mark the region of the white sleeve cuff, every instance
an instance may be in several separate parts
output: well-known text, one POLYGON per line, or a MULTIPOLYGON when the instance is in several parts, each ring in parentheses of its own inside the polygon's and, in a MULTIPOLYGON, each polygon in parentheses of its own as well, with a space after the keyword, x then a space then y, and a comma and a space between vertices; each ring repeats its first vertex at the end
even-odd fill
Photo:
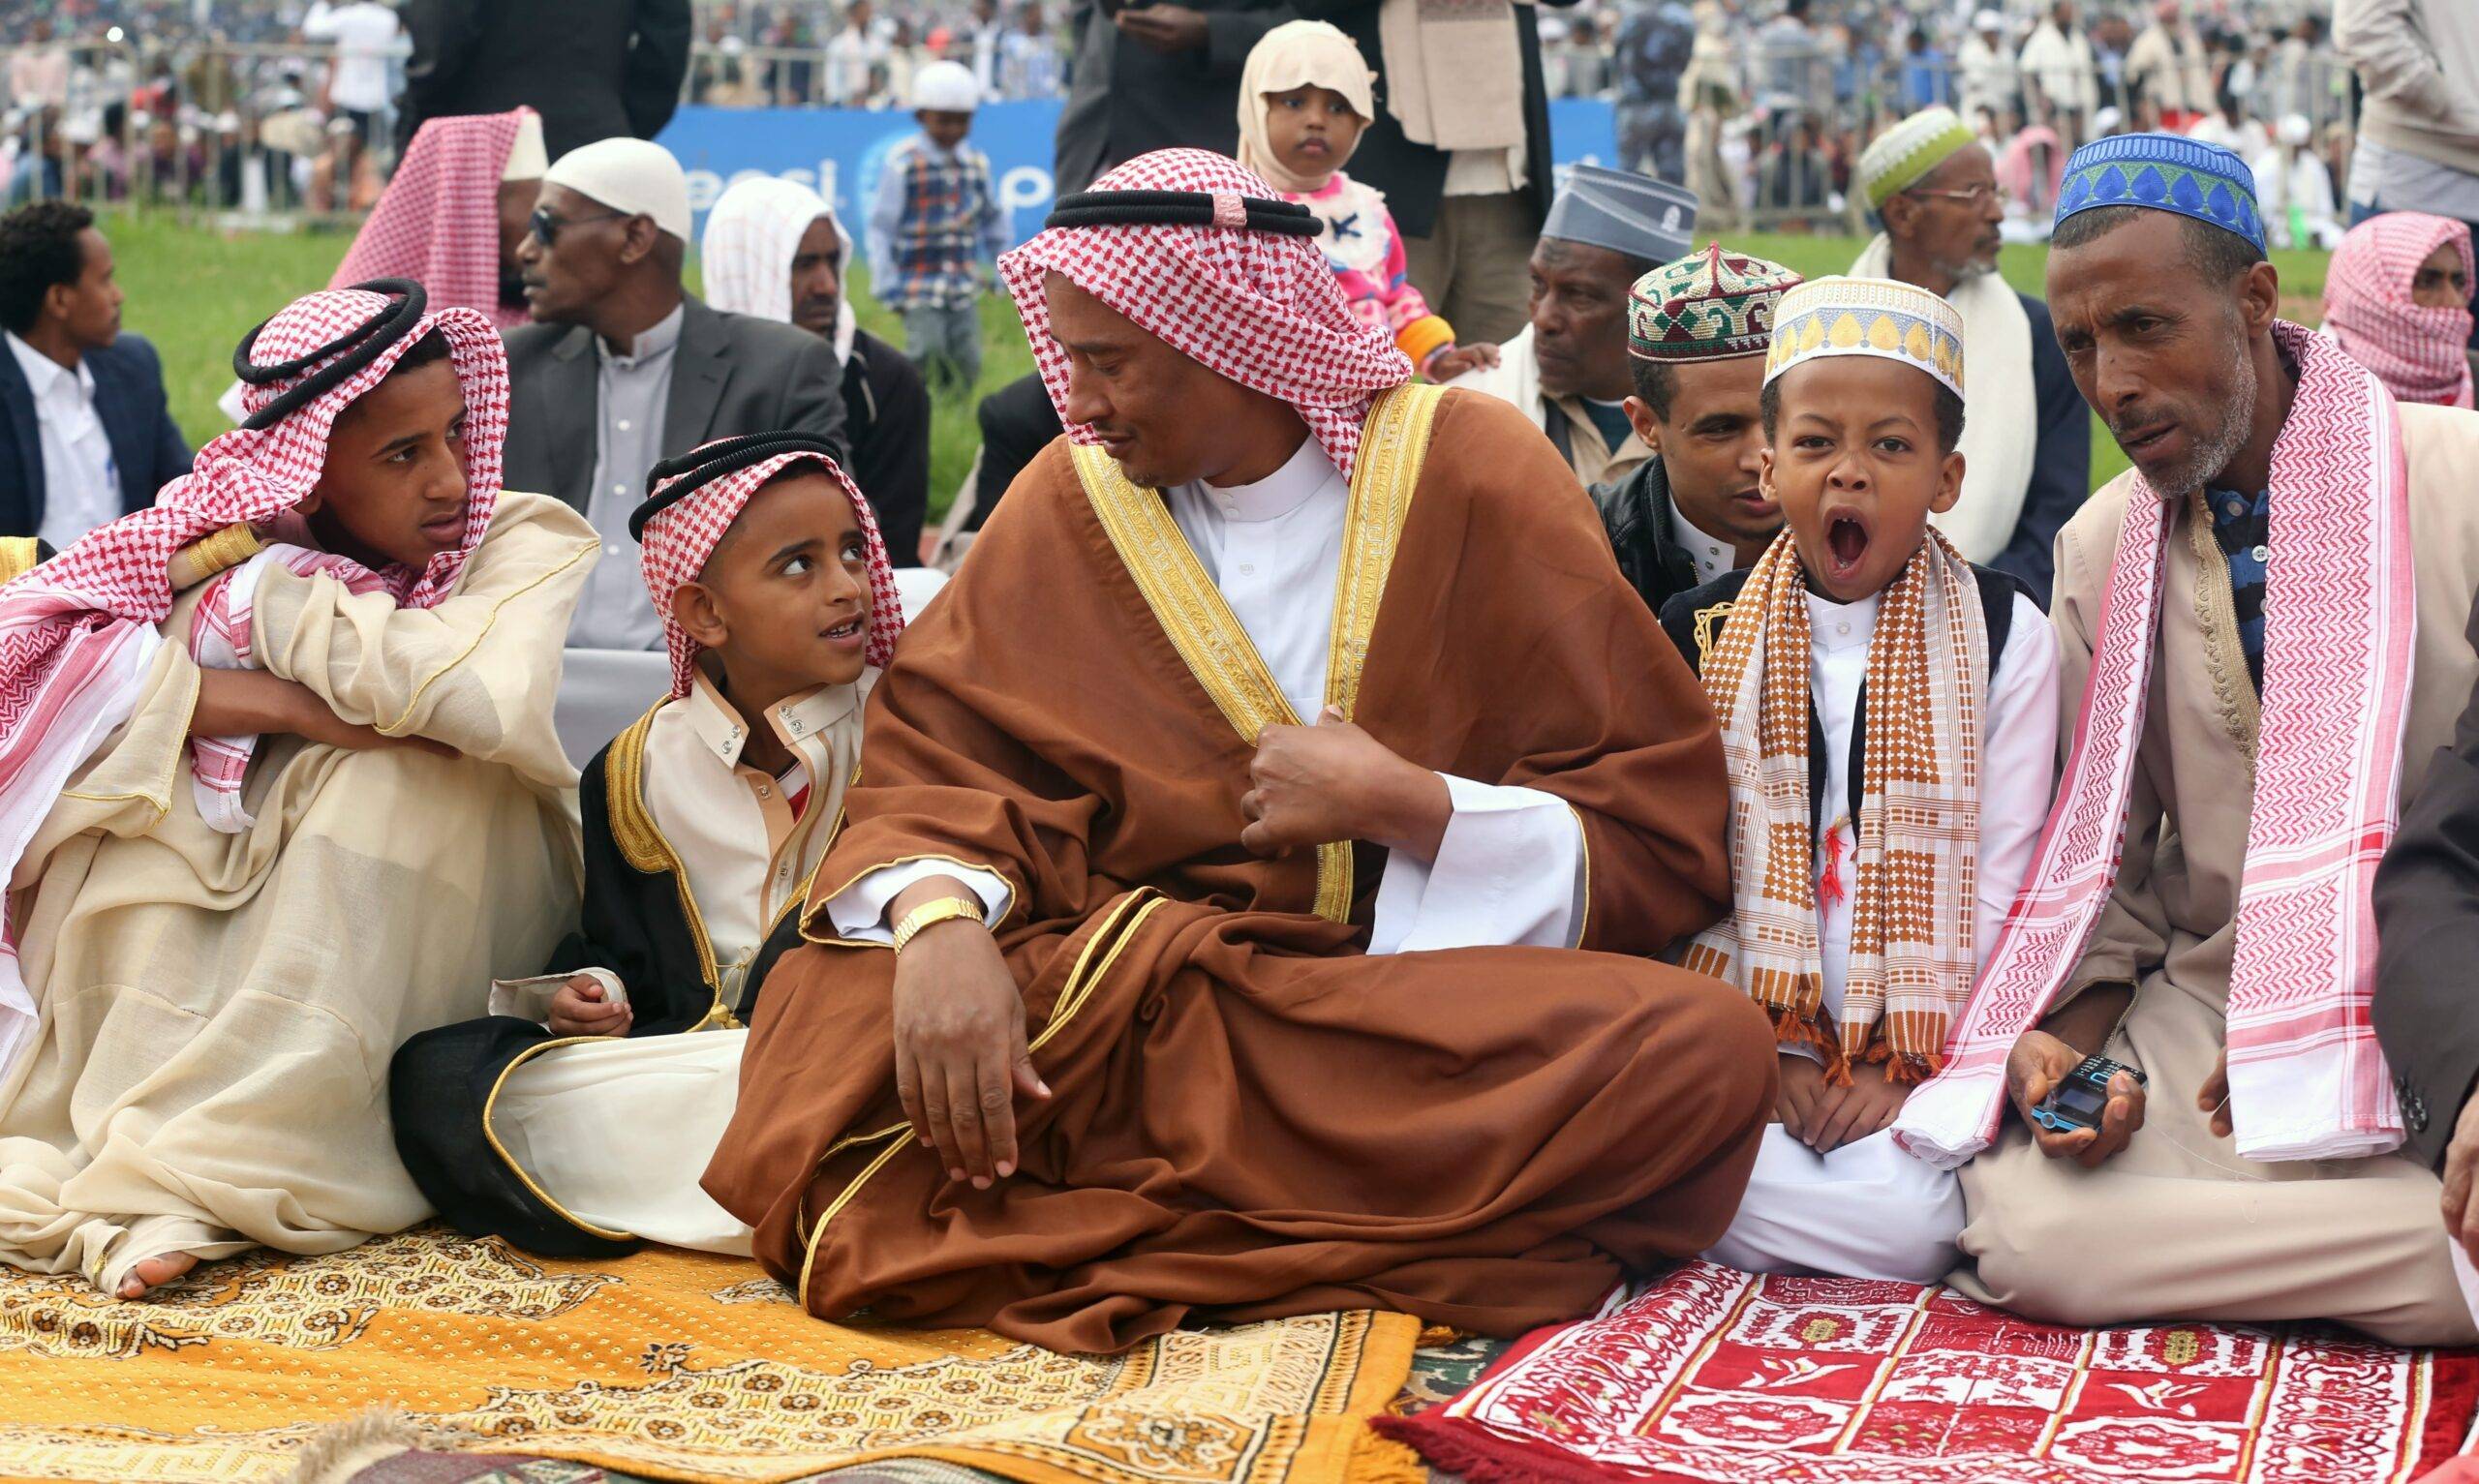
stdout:
POLYGON ((1580 822, 1567 802, 1538 789, 1484 784, 1441 773, 1449 789, 1453 810, 1434 862, 1422 862, 1399 851, 1391 854, 1378 891, 1370 950, 1372 954, 1485 946, 1573 947, 1584 901, 1584 843, 1580 822))
POLYGON ((1012 905, 1012 889, 1003 877, 985 868, 966 866, 951 861, 928 859, 885 866, 864 875, 828 901, 824 908, 839 939, 892 946, 892 932, 883 920, 888 903, 913 884, 934 876, 950 876, 964 882, 981 900, 985 923, 995 925, 1003 920, 1012 905))
POLYGON ((627 1005, 628 1001, 625 986, 613 971, 599 967, 522 979, 492 981, 487 1003, 488 1014, 525 1019, 538 1024, 546 1023, 550 1001, 573 977, 590 977, 603 988, 606 1004, 627 1005))

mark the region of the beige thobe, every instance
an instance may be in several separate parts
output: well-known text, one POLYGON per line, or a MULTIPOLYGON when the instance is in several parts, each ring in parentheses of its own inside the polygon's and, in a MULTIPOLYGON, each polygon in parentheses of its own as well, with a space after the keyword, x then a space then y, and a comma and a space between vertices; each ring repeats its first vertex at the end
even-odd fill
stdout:
MULTIPOLYGON (((1998 1143, 1961 1170, 1969 1220, 1959 1243, 1968 1262, 1954 1280, 1965 1291, 2036 1318, 2089 1325, 2175 1317, 2249 1321, 2327 1317, 2399 1344, 2467 1344, 2479 1339, 2448 1266, 2435 1174, 2399 1156, 2272 1164, 2244 1159, 2193 1105, 2220 1048, 2251 795, 2255 697, 2227 600, 2227 575, 2207 529, 2200 556, 2182 509, 2169 533, 2160 624, 2121 873, 2069 991, 2107 982, 2137 983, 2136 999, 2104 1051, 2149 1075, 2145 1124, 2126 1149, 2094 1171, 2041 1155, 2011 1112, 1998 1143)), ((2399 791, 2406 801, 2468 698, 2479 663, 2464 634, 2479 574, 2479 414, 2405 404, 2400 410, 2409 471, 2418 634, 2399 791)), ((2085 687, 2117 532, 2132 485, 2124 474, 2096 495, 2059 534, 2055 612, 2068 733, 2085 687)))
MULTIPOLYGON (((575 914, 580 869, 570 771, 551 725, 561 641, 597 543, 585 522, 558 500, 510 493, 448 598, 428 610, 401 610, 383 594, 354 596, 332 578, 269 569, 255 593, 252 644, 268 673, 308 685, 347 720, 448 742, 457 759, 403 748, 346 750, 265 736, 244 787, 256 823, 236 834, 211 830, 197 808, 185 742, 201 675, 181 641, 160 645, 133 719, 75 776, 10 883, 25 978, 40 1005, 35 1044, 0 1093, 0 1259, 36 1272, 82 1272, 109 1292, 138 1259, 180 1250, 213 1257, 259 1244, 297 1253, 331 1253, 421 1220, 429 1209, 396 1158, 385 1101, 389 1056, 406 1036, 477 1012, 486 982, 535 970, 575 914)), ((175 607, 165 634, 185 640, 197 589, 175 607)))

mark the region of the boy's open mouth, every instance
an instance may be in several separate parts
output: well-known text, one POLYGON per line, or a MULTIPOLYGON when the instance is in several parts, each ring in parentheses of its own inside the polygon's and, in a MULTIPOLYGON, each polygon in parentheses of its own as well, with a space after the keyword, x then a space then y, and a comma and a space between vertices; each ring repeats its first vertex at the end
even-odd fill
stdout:
POLYGON ((834 625, 825 631, 825 636, 832 640, 847 640, 860 635, 865 627, 863 618, 856 616, 846 621, 834 625))
POLYGON ((1852 512, 1838 512, 1828 517, 1825 535, 1831 569, 1836 576, 1846 576, 1857 569, 1870 545, 1870 534, 1864 520, 1852 512))

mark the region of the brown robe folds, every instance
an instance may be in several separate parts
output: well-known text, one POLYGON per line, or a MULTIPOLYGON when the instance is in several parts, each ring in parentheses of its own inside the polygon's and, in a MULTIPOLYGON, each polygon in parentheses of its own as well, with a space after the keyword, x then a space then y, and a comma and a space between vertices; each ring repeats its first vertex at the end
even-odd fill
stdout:
POLYGON ((1255 718, 1290 713, 1153 492, 1130 486, 1099 453, 1055 441, 1018 479, 951 586, 911 629, 870 703, 847 829, 819 871, 799 949, 769 976, 744 1065, 739 1109, 706 1175, 706 1189, 756 1230, 755 1255, 818 1315, 991 1328, 1063 1350, 1117 1350, 1179 1324, 1374 1306, 1503 1335, 1585 1313, 1626 1268, 1697 1254, 1728 1227, 1773 1100, 1775 1050, 1765 1018, 1743 994, 1643 957, 1715 920, 1727 895, 1721 748, 1698 682, 1616 568, 1593 509, 1553 449, 1516 409, 1484 395, 1404 388, 1380 397, 1353 481, 1329 694, 1384 744, 1427 770, 1552 792, 1576 808, 1587 847, 1582 948, 1480 948, 1369 957, 1362 951, 1384 854, 1369 845, 1264 862, 1239 845, 1255 718), (996 940, 1024 988, 1034 1063, 1055 1096, 1019 1109, 1022 1170, 984 1192, 951 1180, 906 1123, 893 1087, 890 952, 838 941, 822 904, 878 866, 932 857, 992 868, 1016 893, 996 940))

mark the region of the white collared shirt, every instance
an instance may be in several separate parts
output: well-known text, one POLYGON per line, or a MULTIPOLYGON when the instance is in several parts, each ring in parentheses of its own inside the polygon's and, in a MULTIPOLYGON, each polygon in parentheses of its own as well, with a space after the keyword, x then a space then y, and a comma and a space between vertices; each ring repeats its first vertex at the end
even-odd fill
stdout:
MULTIPOLYGON (((1581 823, 1566 802, 1541 790, 1487 784, 1443 774, 1453 810, 1434 862, 1390 852, 1375 903, 1370 954, 1481 946, 1573 946, 1582 914, 1584 853, 1581 823)), ((1349 484, 1312 437, 1274 473, 1255 484, 1222 487, 1193 481, 1162 492, 1168 510, 1301 720, 1312 724, 1323 710, 1349 484)), ((964 878, 982 899, 987 920, 996 924, 1010 908, 1010 888, 997 873, 924 861, 872 871, 831 900, 826 906, 839 937, 886 943, 885 905, 914 882, 936 874, 964 878)))
POLYGON ((750 734, 747 722, 701 670, 689 696, 668 701, 657 712, 646 736, 641 786, 648 811, 684 868, 722 976, 725 1004, 737 1010, 743 998, 746 973, 781 913, 803 894, 831 836, 842 792, 858 763, 861 704, 876 673, 868 670, 855 684, 821 687, 784 700, 770 710, 764 721, 795 757, 808 806, 795 815, 783 780, 741 761, 750 734))
POLYGON ((669 391, 685 318, 685 301, 662 319, 635 336, 628 354, 616 353, 597 336, 594 345, 597 356, 596 456, 585 513, 603 541, 602 555, 589 578, 572 621, 569 642, 572 648, 648 651, 662 648, 662 618, 649 602, 641 573, 638 544, 627 530, 629 517, 645 497, 646 473, 660 460, 669 391))
MULTIPOLYGON (((1976 962, 1984 965, 2019 888, 2033 863, 2053 788, 2059 716, 2056 645, 2050 621, 2032 600, 2017 591, 2005 650, 1996 664, 1983 725, 1985 742, 1980 768, 1974 949, 1976 962)), ((1827 836, 1839 825, 1833 866, 1846 884, 1855 878, 1855 833, 1847 816, 1852 741, 1880 599, 1876 594, 1843 605, 1812 591, 1806 594, 1811 627, 1811 695, 1825 744, 1824 796, 1819 803, 1818 866, 1821 880, 1827 863, 1827 836)), ((1839 1022, 1845 998, 1854 893, 1845 890, 1836 901, 1817 893, 1821 986, 1825 1008, 1839 1022)))
POLYGON ((1735 547, 1705 532, 1686 518, 1672 496, 1669 500, 1669 512, 1674 542, 1689 557, 1699 585, 1709 583, 1736 568, 1735 547))
POLYGON ((13 332, 2 332, 28 384, 37 415, 45 475, 45 495, 37 535, 61 551, 80 537, 122 513, 116 463, 95 404, 95 380, 82 357, 73 372, 36 349, 13 332))

